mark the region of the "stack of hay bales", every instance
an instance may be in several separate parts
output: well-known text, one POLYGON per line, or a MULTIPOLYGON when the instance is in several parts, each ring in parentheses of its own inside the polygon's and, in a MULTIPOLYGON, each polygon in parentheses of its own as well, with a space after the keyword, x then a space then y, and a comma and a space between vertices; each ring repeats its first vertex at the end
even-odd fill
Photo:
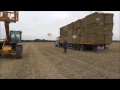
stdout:
POLYGON ((68 37, 68 26, 63 26, 65 27, 61 27, 60 30, 60 39, 61 37, 60 41, 62 44, 65 38, 67 41, 68 37))
POLYGON ((63 39, 67 39, 69 42, 70 43, 76 44, 85 43, 103 44, 110 43, 108 44, 112 43, 112 39, 113 33, 112 34, 113 26, 113 14, 103 13, 99 13, 95 12, 95 13, 89 15, 82 19, 80 19, 65 26, 60 28, 60 31, 61 43, 65 40, 63 39), (73 34, 74 35, 78 36, 75 38, 73 38, 73 34))
POLYGON ((79 42, 82 43, 90 43, 101 44, 112 43, 112 38, 113 32, 112 34, 113 26, 113 14, 109 14, 99 13, 96 12, 87 16, 83 19, 82 27, 81 29, 83 30, 81 30, 79 42))
POLYGON ((69 24, 68 27, 69 27, 68 30, 68 42, 71 43, 72 43, 72 37, 73 29, 74 25, 73 27, 74 23, 73 22, 69 24))

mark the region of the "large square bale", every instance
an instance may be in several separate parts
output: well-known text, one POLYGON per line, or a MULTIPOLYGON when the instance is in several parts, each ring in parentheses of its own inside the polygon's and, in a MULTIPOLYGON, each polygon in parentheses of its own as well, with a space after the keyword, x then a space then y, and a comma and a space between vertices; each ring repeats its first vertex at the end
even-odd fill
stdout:
POLYGON ((77 35, 80 35, 81 29, 79 27, 77 30, 77 35))
POLYGON ((107 43, 111 44, 112 43, 112 39, 113 35, 112 33, 110 34, 105 34, 105 43, 107 43))
POLYGON ((76 21, 73 23, 74 27, 73 29, 77 29, 77 21, 76 21))
POLYGON ((68 37, 68 43, 72 43, 72 37, 68 37))
POLYGON ((113 23, 113 18, 114 14, 109 13, 105 13, 105 23, 113 23))
POLYGON ((80 28, 82 25, 82 20, 80 19, 78 20, 77 21, 76 27, 77 29, 80 28))
POLYGON ((86 26, 87 23, 86 18, 83 18, 82 21, 82 27, 86 26))
POLYGON ((72 32, 72 35, 77 35, 77 30, 75 28, 72 32))
POLYGON ((71 29, 69 30, 68 31, 68 37, 72 37, 72 34, 73 30, 71 29))
POLYGON ((85 43, 85 35, 80 35, 79 38, 79 43, 85 43))
POLYGON ((113 29, 113 27, 114 23, 105 23, 104 27, 107 29, 111 29, 109 28, 113 29))
POLYGON ((104 22, 104 13, 100 13, 94 12, 96 13, 93 13, 87 16, 86 19, 86 25, 94 23, 104 22))
POLYGON ((104 34, 89 34, 91 35, 86 35, 85 40, 86 43, 90 43, 103 44, 105 39, 104 40, 105 36, 104 34))
POLYGON ((85 27, 81 27, 80 30, 80 35, 85 35, 86 34, 85 31, 85 27))
POLYGON ((76 44, 77 42, 77 38, 73 38, 73 39, 72 43, 76 44))

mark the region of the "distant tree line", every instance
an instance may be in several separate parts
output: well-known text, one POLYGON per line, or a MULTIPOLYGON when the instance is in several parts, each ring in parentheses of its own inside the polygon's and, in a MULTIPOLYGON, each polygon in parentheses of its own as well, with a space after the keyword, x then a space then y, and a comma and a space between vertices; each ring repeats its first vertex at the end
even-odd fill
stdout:
POLYGON ((50 40, 40 39, 36 39, 34 40, 22 40, 22 42, 55 42, 55 40, 50 40))
POLYGON ((120 42, 120 40, 113 40, 113 42, 120 42))

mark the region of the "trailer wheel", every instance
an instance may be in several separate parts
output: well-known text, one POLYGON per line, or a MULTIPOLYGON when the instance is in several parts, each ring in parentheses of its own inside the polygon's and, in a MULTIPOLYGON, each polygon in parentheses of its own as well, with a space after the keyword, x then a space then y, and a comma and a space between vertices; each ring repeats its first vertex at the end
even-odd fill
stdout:
POLYGON ((77 50, 80 51, 80 45, 77 45, 77 50))
POLYGON ((85 51, 85 45, 81 45, 80 50, 81 51, 85 51))
POLYGON ((17 46, 16 49, 16 59, 21 59, 23 54, 23 50, 22 46, 17 46))
POLYGON ((72 45, 72 49, 74 49, 74 45, 72 45))
POLYGON ((77 50, 77 45, 74 45, 74 50, 77 50))

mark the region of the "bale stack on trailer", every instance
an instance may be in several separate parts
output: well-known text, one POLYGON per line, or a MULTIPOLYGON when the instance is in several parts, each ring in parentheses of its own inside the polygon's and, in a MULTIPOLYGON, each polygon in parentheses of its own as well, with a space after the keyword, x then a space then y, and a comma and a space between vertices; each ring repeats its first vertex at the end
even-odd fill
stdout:
POLYGON ((96 45, 103 46, 108 45, 112 43, 113 29, 113 14, 107 13, 100 13, 94 12, 96 13, 93 13, 87 16, 82 19, 80 19, 65 26, 61 28, 60 29, 60 36, 61 40, 60 38, 61 46, 62 44, 64 39, 67 39, 68 40, 68 44, 73 45, 73 47, 77 48, 80 47, 85 47, 83 46, 87 47, 96 45), (76 38, 73 38, 73 36, 76 36, 76 38))
POLYGON ((89 15, 83 19, 82 28, 82 29, 85 33, 84 34, 80 33, 80 37, 79 42, 89 43, 100 44, 111 44, 112 42, 112 38, 113 32, 112 34, 113 26, 113 14, 96 13, 95 13, 94 13, 90 15, 89 15), (81 41, 81 38, 84 38, 84 41, 81 41))

